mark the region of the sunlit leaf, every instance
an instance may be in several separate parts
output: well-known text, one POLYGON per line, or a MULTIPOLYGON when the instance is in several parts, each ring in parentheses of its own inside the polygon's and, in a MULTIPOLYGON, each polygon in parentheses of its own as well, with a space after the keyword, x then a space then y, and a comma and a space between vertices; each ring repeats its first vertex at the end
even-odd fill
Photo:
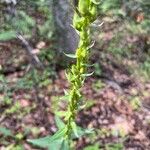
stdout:
POLYGON ((78 129, 76 124, 77 123, 73 122, 71 124, 74 134, 77 138, 79 137, 78 133, 78 129))

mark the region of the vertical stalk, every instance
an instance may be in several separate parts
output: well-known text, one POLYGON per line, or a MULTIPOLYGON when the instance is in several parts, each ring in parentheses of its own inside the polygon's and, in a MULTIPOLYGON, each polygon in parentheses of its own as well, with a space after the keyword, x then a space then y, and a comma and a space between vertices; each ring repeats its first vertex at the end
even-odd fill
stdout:
POLYGON ((77 9, 78 11, 79 12, 75 12, 73 20, 73 26, 78 33, 79 33, 80 39, 78 47, 75 54, 76 58, 76 63, 71 66, 71 67, 67 73, 67 77, 70 83, 69 100, 68 113, 69 115, 67 116, 66 135, 66 136, 69 140, 73 129, 73 125, 75 125, 75 118, 77 114, 79 104, 82 96, 81 91, 81 87, 83 86, 86 76, 89 76, 86 74, 87 70, 87 65, 89 57, 90 37, 90 24, 95 20, 97 15, 96 10, 97 7, 93 0, 79 0, 77 9))

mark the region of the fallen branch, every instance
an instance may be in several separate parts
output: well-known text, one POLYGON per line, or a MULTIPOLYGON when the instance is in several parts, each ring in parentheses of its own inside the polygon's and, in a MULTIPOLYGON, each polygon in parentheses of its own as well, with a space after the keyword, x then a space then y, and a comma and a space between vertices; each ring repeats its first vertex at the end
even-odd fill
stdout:
POLYGON ((41 69, 43 69, 44 68, 43 64, 42 64, 37 56, 36 54, 35 56, 35 52, 34 54, 33 49, 28 42, 22 35, 17 33, 17 39, 19 39, 24 47, 25 47, 27 52, 31 59, 31 63, 32 65, 41 69))

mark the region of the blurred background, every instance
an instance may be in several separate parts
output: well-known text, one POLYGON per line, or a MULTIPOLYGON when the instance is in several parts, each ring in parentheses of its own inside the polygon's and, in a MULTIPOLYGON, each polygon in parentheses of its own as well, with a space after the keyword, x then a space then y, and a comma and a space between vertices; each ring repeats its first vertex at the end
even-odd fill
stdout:
MULTIPOLYGON (((60 96, 64 95, 64 89, 70 89, 65 76, 65 69, 75 62, 65 57, 64 53, 74 53, 78 44, 79 38, 72 26, 73 7, 69 0, 54 1, 50 0, 1 0, 0 3, 0 150, 30 150, 35 149, 25 141, 27 139, 40 137, 55 133, 57 129, 55 125, 54 116, 57 115, 61 117, 61 112, 65 110, 67 103, 64 99, 60 100, 60 96)), ((77 124, 85 128, 95 128, 95 132, 91 135, 74 141, 71 145, 78 150, 97 150, 101 149, 112 150, 150 150, 150 35, 150 1, 146 0, 101 0, 98 10, 98 18, 91 26, 91 39, 96 42, 94 46, 91 50, 90 63, 94 64, 88 71, 94 71, 94 75, 88 78, 82 90, 84 97, 83 102, 87 104, 84 109, 79 112, 76 120, 77 124)), ((77 1, 74 0, 72 4, 76 5, 77 1)))

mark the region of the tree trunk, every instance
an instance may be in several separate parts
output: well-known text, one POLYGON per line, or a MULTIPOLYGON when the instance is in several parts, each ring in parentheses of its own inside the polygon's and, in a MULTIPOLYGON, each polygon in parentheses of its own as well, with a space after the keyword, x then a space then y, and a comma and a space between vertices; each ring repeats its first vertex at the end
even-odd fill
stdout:
POLYGON ((71 25, 72 23, 73 9, 70 4, 69 0, 53 0, 53 4, 52 6, 54 19, 55 29, 55 33, 57 37, 56 38, 56 43, 60 52, 73 52, 77 48, 78 42, 79 37, 78 36, 74 29, 73 29, 71 25))

